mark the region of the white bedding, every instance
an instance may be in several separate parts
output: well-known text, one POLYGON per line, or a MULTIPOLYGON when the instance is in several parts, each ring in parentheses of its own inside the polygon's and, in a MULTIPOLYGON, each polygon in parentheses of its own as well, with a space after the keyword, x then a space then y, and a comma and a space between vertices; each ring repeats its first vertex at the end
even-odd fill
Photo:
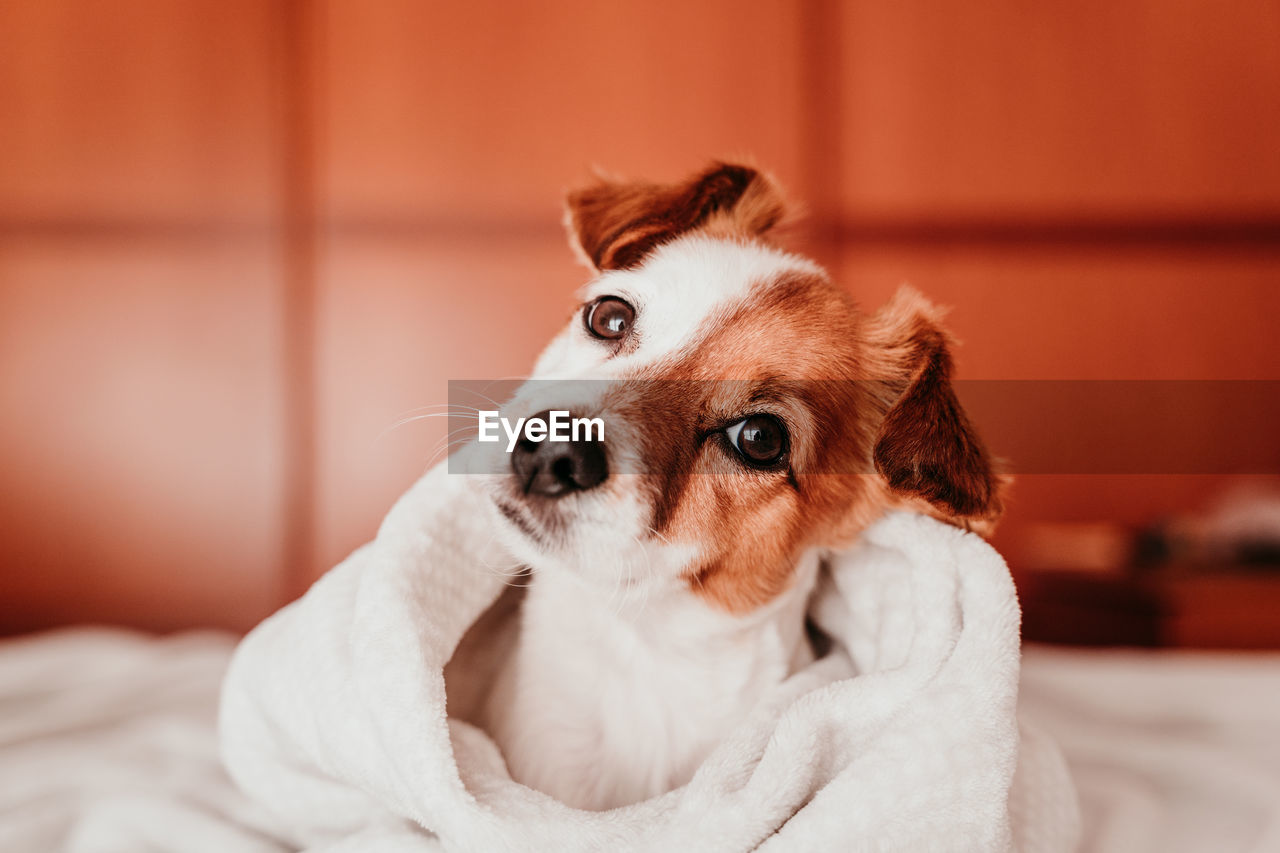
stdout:
POLYGON ((1029 648, 1025 650, 1019 703, 1026 713, 1041 724, 1059 743, 1075 778, 1084 820, 1084 851, 1180 851, 1280 853, 1280 654, 1111 651, 1095 652, 1029 648))
MULTIPOLYGON (((234 640, 225 635, 195 634, 160 640, 118 631, 79 629, 0 643, 0 851, 77 850, 277 851, 286 849, 271 837, 269 823, 236 792, 218 765, 214 729, 218 683, 234 640), (147 826, 147 838, 124 834, 140 826, 147 826)), ((1031 647, 1025 651, 1021 701, 1026 713, 1059 741, 1075 776, 1084 814, 1086 851, 1129 853, 1145 851, 1280 851, 1280 654, 1256 655, 1063 651, 1031 647)))

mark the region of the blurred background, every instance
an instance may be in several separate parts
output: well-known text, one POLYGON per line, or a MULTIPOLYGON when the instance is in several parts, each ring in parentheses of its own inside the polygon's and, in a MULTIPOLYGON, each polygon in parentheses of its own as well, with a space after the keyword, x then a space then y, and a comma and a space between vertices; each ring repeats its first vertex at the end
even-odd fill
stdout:
MULTIPOLYGON (((810 213, 793 238, 871 309, 907 280, 952 310, 960 377, 979 380, 1196 380, 1274 395, 1280 360, 1280 6, 1270 0, 1080 0, 705 2, 416 2, 412 0, 0 0, 0 633, 95 621, 166 630, 195 626, 247 629, 372 535, 391 502, 420 474, 445 431, 439 418, 394 425, 417 407, 446 402, 448 380, 520 375, 572 310, 571 292, 588 277, 564 245, 558 200, 596 164, 632 176, 675 180, 715 157, 749 156, 773 172, 810 213)), ((1022 471, 996 541, 1016 572, 1030 638, 1096 644, 1280 647, 1276 465, 1280 426, 1266 421, 1242 433, 1207 394, 1150 423, 1151 436, 1176 426, 1269 463, 1165 473, 1022 471)), ((1070 437, 1070 422, 1000 422, 991 434, 1070 437)))

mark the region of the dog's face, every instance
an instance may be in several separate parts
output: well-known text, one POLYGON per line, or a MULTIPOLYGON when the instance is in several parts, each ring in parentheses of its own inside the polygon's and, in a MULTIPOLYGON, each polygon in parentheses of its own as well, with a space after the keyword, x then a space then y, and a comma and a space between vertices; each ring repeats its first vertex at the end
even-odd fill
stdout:
POLYGON ((768 178, 749 168, 720 165, 676 186, 606 182, 570 195, 568 221, 573 242, 599 275, 581 291, 581 307, 539 359, 533 377, 502 410, 512 420, 558 409, 604 422, 604 441, 520 442, 511 453, 491 444, 499 472, 488 484, 504 535, 514 552, 537 571, 570 571, 605 586, 684 583, 714 606, 733 613, 757 608, 788 587, 797 558, 806 548, 843 545, 888 506, 914 505, 963 526, 987 526, 999 515, 998 482, 950 387, 947 342, 934 309, 909 290, 870 318, 813 263, 770 247, 762 238, 783 214, 782 199, 768 178))

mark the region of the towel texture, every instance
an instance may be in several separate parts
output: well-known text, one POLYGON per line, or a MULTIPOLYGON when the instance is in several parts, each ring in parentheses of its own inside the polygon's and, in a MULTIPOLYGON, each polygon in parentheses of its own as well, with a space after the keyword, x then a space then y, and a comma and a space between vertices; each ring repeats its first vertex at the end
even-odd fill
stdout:
POLYGON ((322 578, 306 595, 259 626, 239 646, 224 684, 220 722, 223 760, 240 787, 275 815, 300 846, 326 850, 599 851, 1016 850, 1049 853, 1074 849, 1078 834, 1077 802, 1062 759, 1050 740, 1018 725, 1019 617, 1014 589, 1002 560, 982 539, 920 516, 895 513, 868 529, 856 547, 829 560, 813 599, 810 616, 834 641, 833 652, 786 682, 718 746, 688 785, 657 798, 606 813, 575 810, 511 780, 499 751, 485 733, 452 713, 476 686, 460 682, 482 674, 444 670, 466 632, 506 589, 506 578, 496 571, 490 518, 468 477, 436 468, 395 506, 376 538, 322 578))

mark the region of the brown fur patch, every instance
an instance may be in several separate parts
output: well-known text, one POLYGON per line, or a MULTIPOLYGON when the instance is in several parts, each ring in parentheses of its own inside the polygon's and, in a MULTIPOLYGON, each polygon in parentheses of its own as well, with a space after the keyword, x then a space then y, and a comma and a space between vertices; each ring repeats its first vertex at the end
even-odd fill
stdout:
POLYGON ((647 369, 613 390, 608 406, 626 422, 646 424, 637 436, 653 508, 651 526, 660 536, 702 543, 703 559, 689 578, 696 591, 725 610, 742 613, 769 601, 789 585, 796 560, 806 546, 840 541, 852 519, 858 528, 874 517, 879 478, 834 472, 870 471, 871 421, 852 414, 875 408, 864 383, 845 381, 857 377, 859 318, 851 300, 819 275, 796 273, 757 289, 750 299, 711 327, 682 355, 647 369), (746 468, 733 454, 722 429, 741 416, 762 411, 772 412, 787 422, 790 438, 788 470, 765 471, 746 468))
POLYGON ((788 587, 798 558, 806 548, 844 546, 887 508, 910 506, 967 528, 999 514, 998 482, 950 387, 946 336, 937 324, 937 310, 907 290, 886 311, 865 319, 845 293, 819 275, 794 273, 758 288, 749 299, 705 330, 687 351, 617 384, 606 405, 624 422, 645 424, 637 436, 651 498, 653 531, 676 541, 701 543, 702 558, 689 576, 692 589, 727 612, 745 613, 771 600, 788 587), (738 462, 721 429, 736 418, 764 410, 784 419, 791 437, 787 470, 755 471, 738 462))
POLYGON ((784 201, 775 184, 764 174, 747 166, 719 163, 680 183, 661 184, 603 179, 593 185, 571 192, 567 198, 567 225, 572 241, 592 267, 598 270, 631 268, 637 265, 656 247, 692 230, 718 235, 760 236, 774 226, 784 215, 784 201))
MULTIPOLYGON (((941 313, 911 289, 903 289, 887 307, 869 318, 860 314, 851 298, 821 275, 795 272, 773 282, 760 282, 750 297, 727 316, 719 315, 687 350, 616 385, 605 404, 623 423, 642 424, 636 435, 652 506, 651 527, 657 535, 702 546, 702 559, 690 575, 690 585, 704 598, 729 612, 745 612, 766 603, 789 586, 797 559, 806 547, 845 545, 888 507, 914 508, 968 529, 989 530, 999 516, 1001 484, 951 388, 949 342, 941 324, 941 313), (783 418, 791 437, 786 470, 752 470, 736 459, 722 430, 735 419, 766 411, 783 418)), ((768 177, 748 167, 717 163, 686 181, 670 185, 605 180, 569 195, 567 224, 578 249, 595 269, 604 270, 637 266, 656 247, 690 231, 735 239, 759 237, 775 225, 784 213, 783 197, 768 177)))

